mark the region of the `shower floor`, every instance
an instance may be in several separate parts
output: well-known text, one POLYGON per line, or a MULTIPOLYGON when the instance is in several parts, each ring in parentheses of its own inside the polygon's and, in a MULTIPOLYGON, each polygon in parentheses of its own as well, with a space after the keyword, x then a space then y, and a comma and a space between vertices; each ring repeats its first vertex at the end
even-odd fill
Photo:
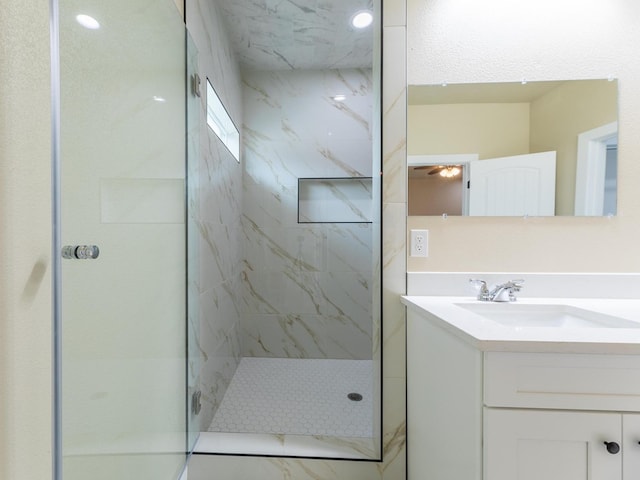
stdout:
POLYGON ((371 438, 373 431, 373 400, 372 361, 363 360, 291 359, 245 357, 241 361, 213 420, 207 431, 216 432, 291 435, 307 435, 332 437, 371 438), (353 401, 346 396, 351 393, 357 393, 363 396, 362 401, 353 401))

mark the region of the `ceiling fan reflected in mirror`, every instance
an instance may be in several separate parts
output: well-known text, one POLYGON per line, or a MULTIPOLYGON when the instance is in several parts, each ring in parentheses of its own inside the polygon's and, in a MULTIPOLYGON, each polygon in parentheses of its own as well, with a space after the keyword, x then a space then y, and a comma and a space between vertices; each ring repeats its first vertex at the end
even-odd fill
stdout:
POLYGON ((433 175, 438 174, 443 177, 450 178, 458 176, 462 171, 462 165, 440 165, 436 166, 432 165, 426 165, 424 166, 420 166, 412 167, 416 170, 421 170, 430 169, 427 175, 433 175))

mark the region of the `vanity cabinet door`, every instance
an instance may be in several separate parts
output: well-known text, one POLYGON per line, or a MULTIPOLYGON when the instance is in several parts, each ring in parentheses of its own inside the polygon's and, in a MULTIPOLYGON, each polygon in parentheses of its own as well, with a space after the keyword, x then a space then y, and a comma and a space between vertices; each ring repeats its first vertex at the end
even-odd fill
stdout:
POLYGON ((623 429, 623 442, 624 455, 623 470, 623 479, 628 480, 636 479, 640 478, 640 414, 624 414, 622 427, 623 429))
MULTIPOLYGON (((484 480, 617 480, 622 478, 622 452, 609 453, 604 442, 614 442, 618 445, 622 445, 622 415, 615 413, 597 413, 542 411, 519 409, 512 410, 485 408, 484 425, 484 480)), ((611 449, 615 451, 615 445, 610 445, 611 449)))

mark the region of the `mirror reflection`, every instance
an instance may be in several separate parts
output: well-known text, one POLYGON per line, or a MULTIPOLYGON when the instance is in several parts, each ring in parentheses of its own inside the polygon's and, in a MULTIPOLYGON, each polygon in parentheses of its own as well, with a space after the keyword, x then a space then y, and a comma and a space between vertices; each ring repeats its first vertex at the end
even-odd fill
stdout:
POLYGON ((618 129, 617 124, 617 81, 608 79, 470 84, 410 85, 408 100, 408 215, 545 216, 599 216, 616 214, 618 129))

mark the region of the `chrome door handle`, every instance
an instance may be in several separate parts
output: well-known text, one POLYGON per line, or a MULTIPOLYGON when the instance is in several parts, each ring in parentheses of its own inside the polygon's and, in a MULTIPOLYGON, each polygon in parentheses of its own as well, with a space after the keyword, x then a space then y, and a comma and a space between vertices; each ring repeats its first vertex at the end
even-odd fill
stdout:
POLYGON ((99 250, 98 246, 94 245, 67 245, 62 247, 62 257, 66 259, 96 259, 99 255, 99 250))

